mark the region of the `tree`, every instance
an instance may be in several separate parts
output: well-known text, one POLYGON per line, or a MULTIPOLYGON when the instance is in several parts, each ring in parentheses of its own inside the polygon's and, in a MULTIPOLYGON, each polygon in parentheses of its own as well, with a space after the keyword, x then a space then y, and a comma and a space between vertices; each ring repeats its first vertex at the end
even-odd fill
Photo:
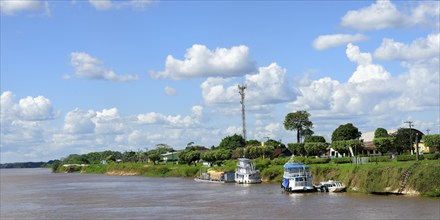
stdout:
POLYGON ((332 142, 336 141, 347 140, 352 140, 357 139, 361 137, 361 132, 359 132, 358 128, 354 126, 353 125, 352 123, 348 123, 344 125, 341 125, 337 128, 335 130, 332 134, 332 142))
POLYGON ((234 150, 239 147, 244 147, 245 145, 245 141, 241 135, 233 134, 235 135, 224 137, 218 147, 219 149, 230 150, 234 150))
POLYGON ((71 154, 66 158, 63 161, 63 163, 68 164, 87 164, 90 162, 87 159, 86 155, 71 154))
POLYGON ((288 143, 288 148, 293 154, 297 156, 299 155, 303 156, 307 154, 306 153, 304 146, 304 143, 288 143))
POLYGON ((374 135, 374 138, 384 138, 389 137, 389 135, 386 129, 382 128, 377 128, 374 135))
POLYGON ((193 163, 194 163, 200 159, 200 152, 199 152, 195 150, 183 150, 179 155, 179 164, 181 163, 185 163, 189 165, 193 163))
POLYGON ((286 130, 296 130, 297 132, 297 143, 301 143, 301 137, 309 135, 312 132, 310 132, 313 127, 313 123, 309 120, 310 114, 306 111, 296 111, 298 112, 288 113, 286 116, 284 122, 284 126, 286 130))
POLYGON ((313 135, 314 133, 314 131, 309 128, 306 129, 302 131, 301 130, 300 136, 303 137, 307 138, 308 137, 313 135))
POLYGON ((247 140, 246 142, 246 146, 261 146, 261 143, 257 140, 247 140))
POLYGON ((323 154, 327 151, 328 144, 327 143, 317 142, 306 142, 308 143, 304 143, 304 148, 308 156, 319 156, 323 154))
POLYGON ((278 141, 271 139, 270 139, 265 142, 265 146, 273 146, 275 148, 281 147, 283 148, 287 147, 282 143, 280 142, 282 141, 278 141))
POLYGON ((323 136, 311 135, 313 136, 309 136, 305 137, 304 143, 311 142, 315 142, 326 143, 326 141, 324 137, 323 136))
POLYGON ((247 158, 253 159, 261 157, 265 158, 273 154, 275 148, 276 147, 268 145, 270 146, 254 146, 246 147, 245 150, 245 154, 247 158))
POLYGON ((363 143, 363 141, 361 140, 342 140, 338 141, 334 141, 331 143, 331 147, 339 153, 342 154, 346 154, 350 153, 350 146, 354 152, 352 153, 356 154, 362 150, 361 148, 363 143))
POLYGON ((155 162, 160 160, 160 155, 158 151, 154 150, 150 150, 148 153, 148 157, 150 160, 151 161, 152 161, 155 166, 155 164, 157 163, 155 162))
POLYGON ((399 154, 403 152, 408 150, 412 150, 416 140, 416 136, 418 133, 419 140, 423 138, 423 133, 415 129, 405 128, 400 128, 391 136, 395 137, 395 146, 396 150, 399 154))
POLYGON ((376 136, 373 140, 373 144, 375 145, 377 151, 378 151, 383 154, 388 152, 389 151, 394 150, 394 142, 395 138, 393 137, 382 137, 376 138, 376 136))
POLYGON ((136 162, 138 158, 137 159, 137 155, 136 152, 132 151, 127 151, 122 154, 122 160, 125 162, 136 162))
MULTIPOLYGON (((423 138, 424 143, 426 147, 433 148, 435 150, 440 151, 440 134, 434 134, 432 135, 425 135, 423 138)), ((432 151, 431 148, 430 151, 432 151)))
POLYGON ((173 148, 166 144, 157 144, 156 146, 156 150, 157 150, 159 154, 163 154, 169 152, 175 152, 175 150, 173 148))

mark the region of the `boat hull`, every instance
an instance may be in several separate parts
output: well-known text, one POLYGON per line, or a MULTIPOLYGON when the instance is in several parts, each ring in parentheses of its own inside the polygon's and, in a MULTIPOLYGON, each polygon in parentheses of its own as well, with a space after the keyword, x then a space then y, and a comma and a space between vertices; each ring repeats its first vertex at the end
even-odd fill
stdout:
POLYGON ((282 185, 281 184, 281 189, 282 187, 285 191, 295 193, 302 193, 311 192, 315 192, 318 190, 313 186, 304 186, 286 187, 282 185))
POLYGON ((239 179, 234 180, 237 182, 235 183, 244 184, 257 184, 262 182, 262 180, 260 179, 249 179, 247 180, 239 179))
POLYGON ((199 182, 208 183, 212 183, 223 184, 227 182, 224 181, 216 180, 212 180, 208 179, 208 180, 206 179, 194 178, 194 181, 199 182))

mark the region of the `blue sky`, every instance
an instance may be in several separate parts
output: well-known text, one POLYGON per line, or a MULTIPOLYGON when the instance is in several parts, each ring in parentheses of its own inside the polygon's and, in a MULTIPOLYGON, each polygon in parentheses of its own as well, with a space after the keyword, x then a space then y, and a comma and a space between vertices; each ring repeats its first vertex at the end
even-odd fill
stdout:
POLYGON ((383 127, 391 131, 406 126, 404 121, 411 120, 416 128, 424 132, 429 129, 431 134, 440 132, 439 27, 440 2, 436 1, 250 1, 108 1, 17 1, 1 0, 1 162, 42 161, 61 158, 70 154, 109 150, 125 151, 152 148, 163 143, 182 150, 190 142, 208 147, 217 146, 225 136, 241 133, 241 109, 237 84, 247 84, 246 96, 247 138, 263 141, 267 137, 289 143, 296 141, 294 132, 285 130, 283 126, 284 117, 290 112, 305 110, 311 113, 315 134, 324 136, 330 142, 331 133, 341 124, 352 123, 364 133, 383 127))

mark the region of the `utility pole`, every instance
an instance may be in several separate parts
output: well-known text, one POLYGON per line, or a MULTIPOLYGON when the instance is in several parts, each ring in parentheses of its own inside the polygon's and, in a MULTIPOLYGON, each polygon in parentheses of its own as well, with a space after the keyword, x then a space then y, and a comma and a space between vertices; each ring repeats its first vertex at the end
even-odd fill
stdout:
POLYGON ((245 114, 245 106, 244 102, 245 96, 245 89, 248 87, 245 85, 238 85, 239 93, 241 96, 241 101, 240 101, 242 108, 242 120, 243 134, 243 138, 246 143, 246 131, 245 114))
POLYGON ((430 129, 425 130, 427 131, 427 135, 429 135, 430 129))
MULTIPOLYGON (((403 123, 407 123, 410 129, 410 141, 411 151, 413 150, 412 135, 412 130, 413 122, 411 121, 406 121, 403 123)), ((418 149, 416 149, 416 159, 418 162, 418 149)))

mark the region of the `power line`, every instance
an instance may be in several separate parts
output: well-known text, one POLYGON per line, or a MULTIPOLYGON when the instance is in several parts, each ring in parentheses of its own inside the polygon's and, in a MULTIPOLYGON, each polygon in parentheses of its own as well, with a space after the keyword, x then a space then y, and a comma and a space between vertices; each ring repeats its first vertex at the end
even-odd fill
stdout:
MULTIPOLYGON (((403 123, 407 123, 410 129, 410 139, 411 153, 413 149, 412 135, 412 131, 413 121, 406 121, 403 123)), ((417 146, 416 147, 416 159, 418 162, 418 146, 417 146)), ((416 142, 416 146, 417 144, 416 142)))

